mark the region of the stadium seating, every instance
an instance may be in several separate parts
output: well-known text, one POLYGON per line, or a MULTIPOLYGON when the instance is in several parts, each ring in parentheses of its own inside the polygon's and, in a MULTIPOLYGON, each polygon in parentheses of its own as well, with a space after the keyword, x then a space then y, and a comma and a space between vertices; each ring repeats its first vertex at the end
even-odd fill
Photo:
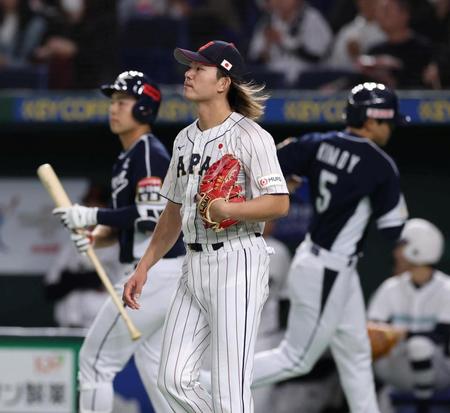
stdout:
POLYGON ((122 32, 120 42, 120 69, 125 70, 131 67, 149 74, 156 82, 167 84, 174 83, 179 83, 180 77, 173 59, 173 49, 178 46, 183 47, 187 47, 186 23, 180 20, 167 17, 144 17, 134 18, 128 21, 122 32))

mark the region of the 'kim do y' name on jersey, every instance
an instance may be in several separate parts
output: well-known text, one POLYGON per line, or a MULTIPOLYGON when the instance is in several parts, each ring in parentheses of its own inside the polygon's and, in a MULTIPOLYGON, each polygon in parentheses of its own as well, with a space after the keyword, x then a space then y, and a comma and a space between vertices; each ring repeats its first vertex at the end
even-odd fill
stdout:
MULTIPOLYGON (((135 222, 140 216, 136 202, 136 192, 139 182, 148 177, 158 177, 163 180, 170 162, 170 156, 163 144, 153 134, 145 134, 133 145, 128 150, 121 152, 113 166, 111 185, 112 209, 99 209, 98 216, 98 223, 119 229, 118 237, 120 248, 120 261, 126 263, 132 262, 140 258, 133 255, 134 232, 136 231, 135 222)), ((183 254, 184 246, 180 238, 165 258, 177 256, 183 254)))
POLYGON ((321 247, 334 252, 349 256, 360 253, 368 224, 372 215, 376 219, 377 227, 390 239, 397 239, 407 217, 406 205, 400 187, 398 170, 393 160, 371 140, 342 131, 325 133, 312 133, 299 138, 289 138, 285 145, 281 144, 277 154, 285 176, 292 175, 305 176, 310 180, 311 196, 315 213, 309 229, 312 241, 321 247))

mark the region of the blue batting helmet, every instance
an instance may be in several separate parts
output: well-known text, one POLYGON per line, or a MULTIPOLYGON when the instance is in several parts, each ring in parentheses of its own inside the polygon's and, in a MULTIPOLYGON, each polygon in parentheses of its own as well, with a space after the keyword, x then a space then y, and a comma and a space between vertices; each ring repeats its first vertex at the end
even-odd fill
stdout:
POLYGON ((370 118, 393 123, 397 125, 409 122, 409 118, 399 113, 398 102, 398 98, 394 91, 379 83, 367 82, 355 86, 350 92, 347 101, 345 121, 348 126, 358 127, 362 127, 365 121, 370 118))
POLYGON ((137 101, 132 110, 132 114, 137 121, 152 125, 156 119, 161 100, 161 92, 158 86, 153 82, 144 74, 142 72, 134 71, 125 71, 117 77, 113 84, 101 86, 101 90, 104 95, 111 97, 114 92, 123 92, 131 95, 135 97, 137 101))

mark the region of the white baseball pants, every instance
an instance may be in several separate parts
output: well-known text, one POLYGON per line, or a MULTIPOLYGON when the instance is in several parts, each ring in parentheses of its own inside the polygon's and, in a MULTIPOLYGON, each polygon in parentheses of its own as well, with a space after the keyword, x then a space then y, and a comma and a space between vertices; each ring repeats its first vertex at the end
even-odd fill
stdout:
MULTIPOLYGON (((169 304, 176 289, 177 282, 181 274, 181 268, 184 256, 170 259, 162 259, 150 270, 149 279, 142 292, 140 299, 141 309, 137 311, 127 309, 128 314, 142 334, 140 340, 132 341, 127 328, 112 300, 108 299, 100 311, 89 331, 82 346, 79 357, 80 413, 110 413, 113 408, 113 388, 112 383, 116 374, 122 370, 130 358, 134 355, 137 369, 154 408, 157 413, 168 413, 170 409, 165 399, 157 387, 157 376, 161 351, 162 329, 169 304)), ((120 297, 123 291, 123 284, 118 284, 116 290, 120 297)))
POLYGON ((285 338, 278 348, 256 354, 254 370, 254 387, 261 386, 308 373, 322 354, 329 346, 338 368, 340 379, 352 413, 379 413, 374 386, 371 362, 371 351, 366 329, 365 307, 359 280, 354 261, 320 248, 313 249, 311 241, 305 241, 299 247, 293 260, 288 278, 288 285, 291 296, 291 306, 285 338))
POLYGON ((244 412, 249 413, 253 412, 253 403, 250 387, 252 376, 255 341, 259 324, 261 311, 268 294, 268 278, 269 258, 263 238, 252 235, 247 237, 224 242, 224 246, 215 251, 210 245, 204 245, 202 252, 188 251, 183 267, 183 274, 166 320, 158 384, 161 390, 166 396, 170 406, 170 412, 206 413, 210 412, 233 413, 244 412), (211 394, 199 383, 199 372, 203 357, 210 345, 211 394))

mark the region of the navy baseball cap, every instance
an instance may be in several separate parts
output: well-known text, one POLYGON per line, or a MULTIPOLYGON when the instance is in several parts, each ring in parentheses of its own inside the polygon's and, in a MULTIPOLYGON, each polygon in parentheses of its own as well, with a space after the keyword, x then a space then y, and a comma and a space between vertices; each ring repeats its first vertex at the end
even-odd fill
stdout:
POLYGON ((177 48, 174 51, 174 58, 180 63, 188 66, 193 62, 197 62, 206 65, 217 67, 228 76, 238 80, 243 78, 245 74, 245 66, 243 58, 233 43, 218 40, 214 40, 207 43, 199 48, 196 52, 185 49, 177 48))

